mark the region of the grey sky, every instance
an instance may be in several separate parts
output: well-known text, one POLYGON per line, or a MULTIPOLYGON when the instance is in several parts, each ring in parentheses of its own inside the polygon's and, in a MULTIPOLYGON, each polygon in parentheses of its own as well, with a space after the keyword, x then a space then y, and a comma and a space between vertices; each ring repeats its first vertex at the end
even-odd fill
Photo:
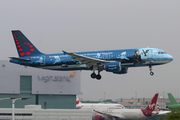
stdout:
POLYGON ((100 0, 25 0, 14 1, 10 0, 0 0, 0 31, 1 41, 0 48, 1 60, 7 60, 11 56, 18 56, 12 37, 11 30, 21 30, 39 50, 45 53, 58 53, 63 50, 68 51, 89 51, 100 50, 123 49, 147 47, 150 47, 162 49, 173 56, 174 58, 173 62, 162 66, 152 67, 155 74, 153 77, 149 75, 149 67, 134 68, 130 68, 127 75, 117 75, 103 71, 101 74, 103 78, 99 81, 90 78, 91 71, 82 71, 81 76, 82 86, 81 90, 83 94, 78 96, 86 100, 97 100, 104 97, 104 92, 106 93, 106 97, 114 100, 117 98, 128 98, 135 97, 135 92, 137 92, 137 97, 146 97, 151 98, 157 92, 159 92, 161 96, 164 90, 166 98, 167 97, 166 92, 172 92, 175 97, 180 97, 179 79, 180 77, 180 68, 179 64, 180 58, 179 54, 180 48, 180 0, 100 0))

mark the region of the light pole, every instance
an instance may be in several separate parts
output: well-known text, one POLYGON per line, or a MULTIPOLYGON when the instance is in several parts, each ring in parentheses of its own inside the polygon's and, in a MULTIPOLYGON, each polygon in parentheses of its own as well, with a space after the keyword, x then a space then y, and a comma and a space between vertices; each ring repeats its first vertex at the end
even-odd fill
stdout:
POLYGON ((137 92, 135 92, 135 108, 136 110, 137 98, 137 92))
POLYGON ((9 98, 12 99, 12 120, 14 120, 14 114, 15 102, 17 100, 25 100, 29 98, 9 98))
POLYGON ((106 104, 105 95, 105 91, 104 94, 104 101, 106 104))
POLYGON ((29 98, 1 98, 0 100, 2 100, 11 99, 12 101, 12 120, 14 120, 14 113, 15 101, 21 99, 21 100, 25 100, 29 98))

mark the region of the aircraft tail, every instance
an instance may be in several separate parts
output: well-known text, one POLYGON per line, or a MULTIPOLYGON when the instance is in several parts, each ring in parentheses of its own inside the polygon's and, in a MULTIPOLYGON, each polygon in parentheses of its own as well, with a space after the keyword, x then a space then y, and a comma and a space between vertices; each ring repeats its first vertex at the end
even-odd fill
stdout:
POLYGON ((24 57, 32 55, 36 55, 43 54, 31 43, 21 31, 17 30, 12 30, 12 32, 14 40, 18 53, 19 57, 24 57))
POLYGON ((146 108, 145 110, 150 111, 154 111, 156 106, 158 95, 158 93, 156 93, 149 104, 146 108))
POLYGON ((82 104, 81 103, 79 99, 77 95, 76 98, 76 105, 82 104))
POLYGON ((169 96, 170 103, 166 103, 166 105, 179 104, 172 94, 170 93, 168 93, 168 98, 169 96))

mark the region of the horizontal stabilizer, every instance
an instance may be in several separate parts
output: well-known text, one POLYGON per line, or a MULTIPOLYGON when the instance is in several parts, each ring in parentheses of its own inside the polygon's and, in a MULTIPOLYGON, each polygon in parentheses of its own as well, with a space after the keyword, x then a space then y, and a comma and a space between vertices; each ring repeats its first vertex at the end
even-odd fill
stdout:
POLYGON ((23 61, 32 61, 28 59, 19 58, 13 57, 9 57, 12 59, 23 61))

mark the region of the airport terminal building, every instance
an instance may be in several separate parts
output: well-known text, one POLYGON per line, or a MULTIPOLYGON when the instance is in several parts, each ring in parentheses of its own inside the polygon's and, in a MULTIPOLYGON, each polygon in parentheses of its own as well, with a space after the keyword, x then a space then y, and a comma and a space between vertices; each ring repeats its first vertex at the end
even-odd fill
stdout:
POLYGON ((24 97, 29 99, 25 100, 17 100, 15 104, 15 108, 24 108, 25 105, 41 105, 42 110, 43 109, 76 109, 76 95, 81 93, 80 71, 58 71, 46 70, 22 66, 11 63, 9 61, 5 60, 1 60, 0 63, 0 108, 10 108, 12 107, 12 103, 11 99, 1 100, 3 98, 20 98, 24 97))

